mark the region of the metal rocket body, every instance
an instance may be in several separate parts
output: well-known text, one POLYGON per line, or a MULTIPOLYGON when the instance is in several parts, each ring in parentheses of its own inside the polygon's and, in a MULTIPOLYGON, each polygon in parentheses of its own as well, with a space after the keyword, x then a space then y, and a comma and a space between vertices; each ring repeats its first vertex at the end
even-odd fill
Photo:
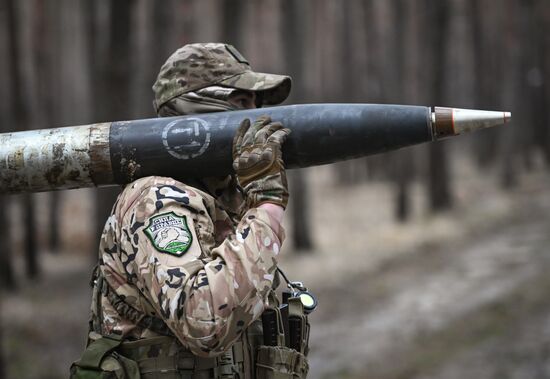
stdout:
POLYGON ((289 169, 330 163, 383 152, 502 124, 510 119, 510 113, 447 108, 397 105, 355 104, 306 104, 259 109, 108 123, 0 134, 0 193, 34 192, 129 183, 141 177, 153 175, 167 176, 182 180, 186 178, 224 175, 232 173, 232 141, 234 133, 244 118, 254 119, 266 113, 293 131, 283 147, 284 160, 289 169))

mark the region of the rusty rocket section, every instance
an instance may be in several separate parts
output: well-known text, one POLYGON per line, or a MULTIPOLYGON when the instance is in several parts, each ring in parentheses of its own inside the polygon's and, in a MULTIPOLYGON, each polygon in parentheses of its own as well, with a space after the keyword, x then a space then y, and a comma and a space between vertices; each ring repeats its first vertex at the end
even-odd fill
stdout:
POLYGON ((0 189, 3 193, 22 192, 31 192, 88 187, 106 184, 111 181, 109 149, 108 147, 110 123, 79 126, 29 131, 0 134, 0 189))

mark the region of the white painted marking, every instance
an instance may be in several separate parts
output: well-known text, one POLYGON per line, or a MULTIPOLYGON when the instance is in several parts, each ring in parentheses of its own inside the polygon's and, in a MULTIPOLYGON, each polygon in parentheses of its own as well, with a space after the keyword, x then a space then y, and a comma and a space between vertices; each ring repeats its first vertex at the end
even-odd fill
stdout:
POLYGON ((211 133, 207 122, 201 118, 195 117, 187 118, 177 119, 167 124, 164 128, 162 134, 162 142, 169 154, 178 159, 185 160, 194 158, 200 156, 206 151, 210 144, 211 138, 211 133), (170 136, 186 134, 188 141, 178 144, 171 140, 170 136))

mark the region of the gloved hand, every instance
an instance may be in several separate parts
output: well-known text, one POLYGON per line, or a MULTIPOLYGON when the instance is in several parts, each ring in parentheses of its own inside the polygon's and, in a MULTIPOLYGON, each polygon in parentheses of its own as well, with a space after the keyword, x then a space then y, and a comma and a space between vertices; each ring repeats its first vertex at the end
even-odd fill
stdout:
POLYGON ((249 208, 256 207, 263 203, 274 203, 286 208, 288 200, 288 187, 282 154, 281 146, 290 133, 290 129, 286 128, 279 122, 271 122, 271 118, 267 116, 260 116, 252 125, 249 119, 242 120, 233 141, 233 165, 239 184, 244 191, 246 204, 249 208))

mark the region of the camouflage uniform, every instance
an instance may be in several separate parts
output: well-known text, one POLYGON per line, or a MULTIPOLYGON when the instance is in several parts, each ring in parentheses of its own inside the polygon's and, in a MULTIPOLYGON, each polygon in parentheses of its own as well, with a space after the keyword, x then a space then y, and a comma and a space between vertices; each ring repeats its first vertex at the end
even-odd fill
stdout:
MULTIPOLYGON (((277 176, 276 166, 283 167, 280 155, 271 172, 256 175, 251 167, 244 167, 243 187, 247 203, 236 189, 233 177, 194 179, 185 184, 170 178, 153 176, 140 179, 126 186, 119 196, 107 221, 100 241, 99 264, 95 274, 89 346, 81 359, 72 368, 73 378, 90 377, 87 369, 101 367, 110 371, 122 370, 121 378, 144 377, 235 378, 267 378, 280 371, 278 378, 306 378, 307 364, 304 354, 282 346, 261 346, 262 330, 257 321, 267 307, 278 309, 279 303, 273 290, 277 283, 277 257, 284 239, 284 228, 265 210, 256 206, 263 200, 286 206, 286 178, 277 176), (114 358, 107 352, 120 345, 121 353, 114 358), (201 183, 201 190, 190 184, 201 183), (76 366, 85 371, 79 374, 76 366)), ((185 46, 174 53, 162 67, 153 89, 155 93, 155 109, 161 115, 176 115, 233 109, 226 98, 216 99, 216 93, 228 94, 218 90, 213 85, 251 91, 260 91, 263 104, 278 104, 289 95, 290 77, 253 72, 244 57, 231 46, 222 44, 194 44, 185 46)), ((272 131, 283 128, 261 118, 252 128, 247 119, 242 125, 254 132, 254 127, 271 127, 272 131)), ((261 145, 243 145, 247 156, 263 152, 261 145)), ((288 128, 277 132, 273 148, 279 149, 288 128)), ((241 139, 234 146, 234 151, 240 149, 241 139)), ((236 166, 243 158, 237 153, 236 166)))
MULTIPOLYGON (((131 306, 154 316, 160 316, 179 340, 194 353, 201 356, 213 356, 226 350, 254 320, 258 318, 267 305, 267 296, 272 287, 276 266, 276 258, 284 238, 283 227, 264 210, 257 208, 248 210, 237 224, 211 195, 169 178, 148 177, 137 180, 126 188, 119 197, 107 222, 101 241, 100 268, 109 285, 131 306), (154 220, 164 216, 182 220, 186 226, 179 226, 179 230, 190 233, 183 237, 189 241, 187 250, 181 254, 168 252, 152 241, 148 233, 154 220), (201 268, 193 275, 189 270, 197 262, 201 268)), ((121 317, 105 297, 101 301, 103 314, 95 317, 102 320, 102 334, 114 333, 136 338, 149 337, 154 334, 121 317)))

